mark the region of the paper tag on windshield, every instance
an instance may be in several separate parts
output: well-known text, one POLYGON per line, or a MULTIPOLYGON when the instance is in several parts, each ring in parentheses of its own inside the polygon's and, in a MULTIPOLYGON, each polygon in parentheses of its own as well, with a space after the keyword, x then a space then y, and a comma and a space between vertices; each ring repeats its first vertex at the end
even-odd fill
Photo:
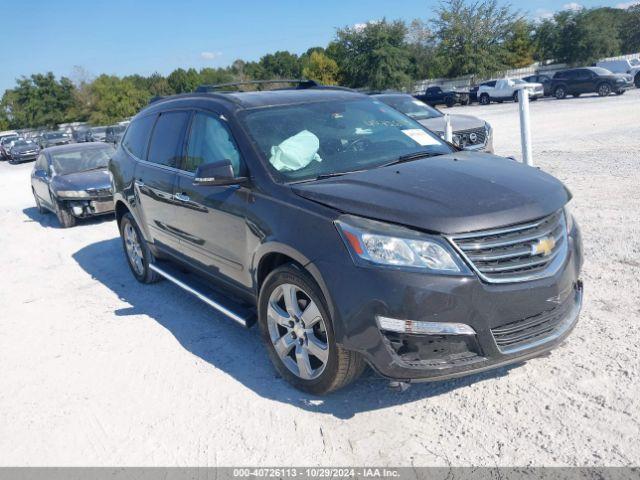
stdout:
POLYGON ((426 132, 420 129, 407 129, 402 131, 403 133, 412 139, 421 146, 437 145, 441 144, 438 141, 426 132))

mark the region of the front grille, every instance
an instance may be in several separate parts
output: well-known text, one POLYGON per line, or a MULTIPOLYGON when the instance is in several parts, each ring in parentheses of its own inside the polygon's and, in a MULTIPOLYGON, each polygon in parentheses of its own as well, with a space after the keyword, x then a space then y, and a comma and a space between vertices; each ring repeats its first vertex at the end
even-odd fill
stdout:
POLYGON ((566 225, 563 211, 562 210, 537 221, 496 230, 476 232, 452 237, 450 239, 464 258, 484 281, 491 283, 505 283, 526 281, 553 275, 564 262, 568 249, 566 225))
POLYGON ((498 327, 490 329, 497 346, 502 352, 506 352, 528 346, 537 341, 553 336, 559 329, 562 325, 564 320, 573 306, 575 300, 574 295, 569 295, 562 304, 553 309, 543 312, 539 314, 498 327))
POLYGON ((460 147, 480 145, 484 145, 486 142, 486 129, 483 127, 473 129, 456 131, 453 132, 454 136, 454 142, 458 137, 458 142, 456 142, 460 147))

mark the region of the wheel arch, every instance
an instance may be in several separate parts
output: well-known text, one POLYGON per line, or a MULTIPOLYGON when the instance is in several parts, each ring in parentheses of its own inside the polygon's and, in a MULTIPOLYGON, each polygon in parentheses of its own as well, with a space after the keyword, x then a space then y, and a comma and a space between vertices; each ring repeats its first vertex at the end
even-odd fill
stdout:
POLYGON ((331 316, 332 324, 336 335, 336 339, 340 344, 344 330, 338 319, 337 313, 334 307, 333 300, 327 285, 324 280, 322 274, 309 258, 297 250, 288 245, 276 242, 271 243, 263 244, 254 258, 253 272, 255 296, 257 301, 259 297, 261 288, 269 273, 281 266, 285 264, 293 264, 311 276, 320 289, 327 307, 331 316))

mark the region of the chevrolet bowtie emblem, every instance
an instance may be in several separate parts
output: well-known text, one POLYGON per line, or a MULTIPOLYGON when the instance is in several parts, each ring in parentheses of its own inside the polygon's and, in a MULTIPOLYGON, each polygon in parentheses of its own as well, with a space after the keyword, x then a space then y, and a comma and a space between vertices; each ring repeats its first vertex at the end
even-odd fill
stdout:
POLYGON ((531 246, 532 255, 540 255, 547 256, 551 254, 556 243, 555 239, 552 237, 546 237, 539 239, 536 243, 531 246))

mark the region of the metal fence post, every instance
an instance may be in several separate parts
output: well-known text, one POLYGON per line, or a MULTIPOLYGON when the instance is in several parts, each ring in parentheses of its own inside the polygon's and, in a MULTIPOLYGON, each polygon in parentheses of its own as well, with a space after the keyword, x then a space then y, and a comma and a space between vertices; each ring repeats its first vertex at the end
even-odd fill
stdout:
POLYGON ((529 166, 533 166, 530 123, 530 109, 529 92, 526 88, 520 90, 518 94, 520 119, 522 151, 523 162, 529 166))

